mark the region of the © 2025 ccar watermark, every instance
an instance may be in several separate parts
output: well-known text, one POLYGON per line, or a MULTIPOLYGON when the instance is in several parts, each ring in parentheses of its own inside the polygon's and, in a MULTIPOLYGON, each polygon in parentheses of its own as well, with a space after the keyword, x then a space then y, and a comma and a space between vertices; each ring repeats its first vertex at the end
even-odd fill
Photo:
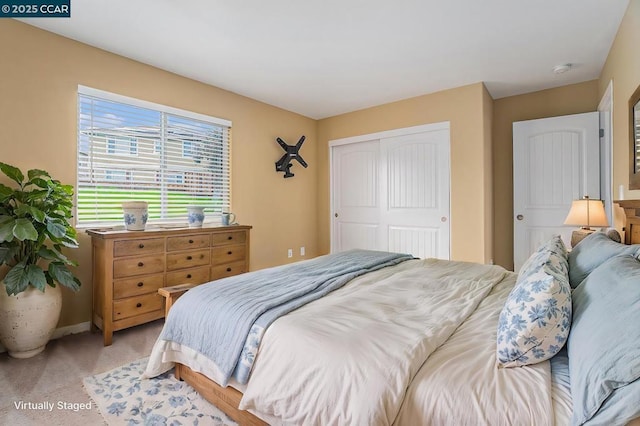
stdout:
POLYGON ((69 18, 71 15, 71 0, 46 0, 42 1, 34 0, 0 0, 0 18, 17 18, 34 17, 69 18))

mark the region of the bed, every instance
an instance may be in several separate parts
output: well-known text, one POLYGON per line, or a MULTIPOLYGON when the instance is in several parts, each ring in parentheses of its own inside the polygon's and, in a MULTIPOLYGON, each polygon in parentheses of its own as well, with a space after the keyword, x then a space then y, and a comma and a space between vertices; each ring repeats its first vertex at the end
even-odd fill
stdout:
MULTIPOLYGON (((261 274, 252 273, 200 286, 183 295, 170 311, 163 331, 153 349, 145 376, 152 377, 176 366, 176 374, 240 424, 450 425, 457 424, 517 425, 624 424, 640 416, 640 370, 637 326, 640 322, 640 246, 617 244, 600 234, 584 240, 568 255, 556 238, 540 249, 522 269, 534 272, 524 278, 497 266, 371 253, 332 255, 298 265, 272 268, 261 274), (221 288, 243 288, 240 279, 265 286, 272 279, 286 284, 283 291, 264 300, 276 299, 281 312, 264 320, 263 308, 237 338, 228 320, 232 312, 219 312, 205 321, 205 310, 219 311, 228 305, 221 288), (544 329, 537 330, 541 340, 532 343, 531 333, 517 344, 530 346, 524 350, 499 348, 517 341, 508 325, 520 318, 515 310, 522 308, 522 291, 517 291, 527 280, 540 287, 540 273, 557 287, 553 302, 568 304, 569 323, 560 307, 545 310, 544 329), (312 275, 309 264, 322 265, 321 277, 332 276, 331 284, 309 283, 317 294, 298 306, 279 297, 297 291, 292 287, 301 275, 312 275), (240 341, 238 361, 231 369, 228 359, 208 356, 220 350, 208 347, 213 341, 227 349, 234 347, 229 341, 240 341), (343 262, 350 266, 358 256, 366 260, 364 271, 349 269, 343 282, 325 270, 343 262), (628 319, 626 327, 610 331, 617 324, 594 325, 594 315, 610 317, 612 305, 628 319), (622 270, 627 271, 619 280, 623 290, 602 292, 601 283, 622 270), (622 375, 613 381, 597 372, 599 368, 622 375), (569 331, 572 297, 575 330, 569 331), (371 257, 379 258, 384 266, 372 266, 371 257), (593 298, 603 301, 601 307, 591 302, 593 298), (500 344, 501 335, 510 336, 500 344)), ((252 303, 242 300, 229 311, 245 311, 252 303)), ((236 318, 230 321, 236 325, 244 321, 236 318)))

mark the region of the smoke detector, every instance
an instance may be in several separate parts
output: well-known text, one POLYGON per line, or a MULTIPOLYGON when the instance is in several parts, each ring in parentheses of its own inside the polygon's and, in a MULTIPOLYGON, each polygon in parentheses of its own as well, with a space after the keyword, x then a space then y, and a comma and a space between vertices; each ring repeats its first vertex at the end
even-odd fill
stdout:
POLYGON ((568 63, 566 64, 564 64, 558 65, 553 68, 553 72, 556 74, 562 74, 567 72, 572 69, 572 64, 568 63))

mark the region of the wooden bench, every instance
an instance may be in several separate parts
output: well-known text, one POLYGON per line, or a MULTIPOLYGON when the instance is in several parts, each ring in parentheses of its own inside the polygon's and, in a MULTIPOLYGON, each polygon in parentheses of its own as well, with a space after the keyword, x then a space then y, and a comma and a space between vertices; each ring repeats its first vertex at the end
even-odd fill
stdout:
POLYGON ((198 284, 181 284, 177 285, 168 287, 163 287, 158 289, 158 293, 165 298, 165 319, 168 314, 172 306, 180 296, 182 296, 185 292, 194 287, 198 284))

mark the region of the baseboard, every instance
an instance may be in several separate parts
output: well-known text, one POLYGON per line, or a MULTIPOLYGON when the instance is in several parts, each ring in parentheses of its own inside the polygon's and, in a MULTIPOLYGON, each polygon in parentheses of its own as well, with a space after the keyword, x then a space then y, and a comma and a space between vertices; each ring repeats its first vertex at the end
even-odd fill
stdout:
MULTIPOLYGON (((91 321, 80 323, 68 326, 61 327, 56 329, 52 335, 51 340, 60 338, 67 335, 81 333, 90 330, 91 321)), ((6 348, 0 343, 0 353, 6 352, 6 348)))

